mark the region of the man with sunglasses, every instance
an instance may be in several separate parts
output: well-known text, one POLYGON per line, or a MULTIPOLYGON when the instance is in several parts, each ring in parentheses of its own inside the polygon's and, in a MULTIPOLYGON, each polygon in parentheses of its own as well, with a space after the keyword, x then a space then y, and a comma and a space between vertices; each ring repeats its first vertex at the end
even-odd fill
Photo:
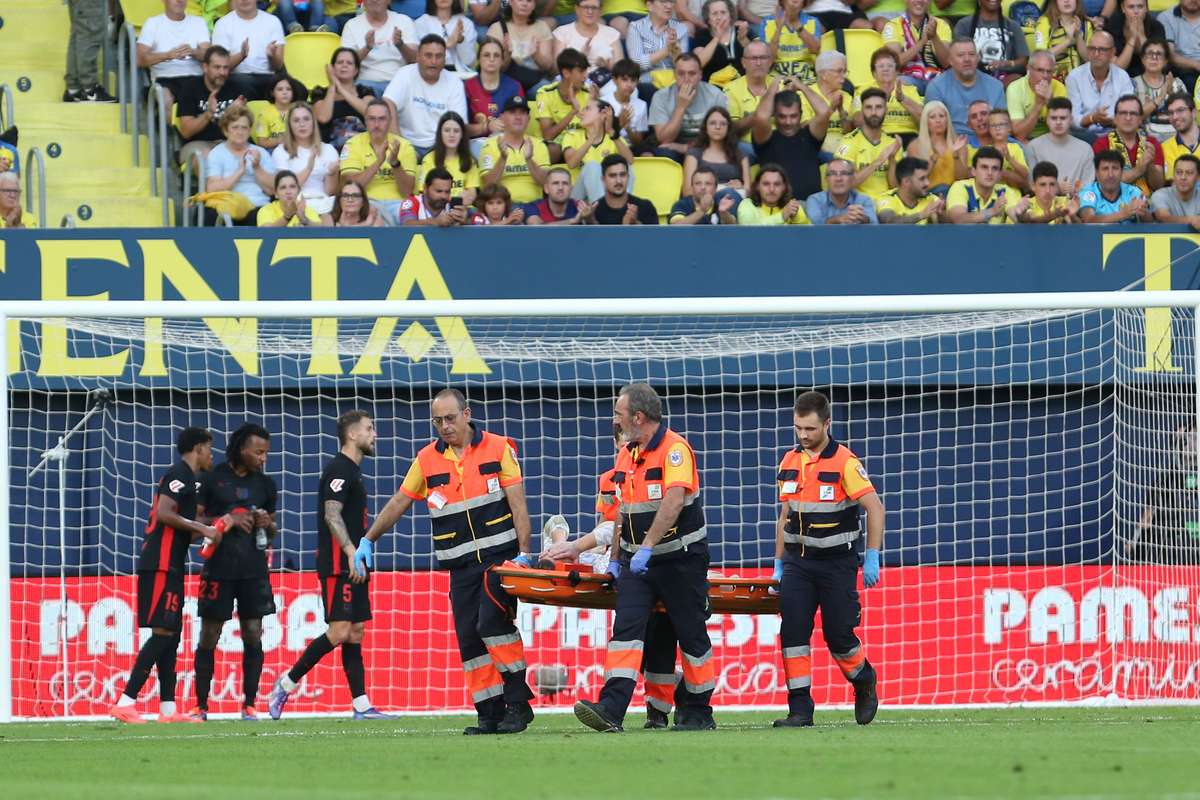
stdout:
POLYGON ((401 486, 381 511, 357 546, 352 569, 362 575, 373 566, 373 543, 394 526, 417 499, 426 501, 432 520, 432 547, 440 567, 450 571, 450 596, 457 639, 468 688, 478 714, 478 725, 464 729, 466 735, 520 733, 533 720, 522 640, 513 622, 516 615, 516 600, 505 593, 491 568, 509 560, 531 568, 531 531, 521 474, 512 440, 477 428, 464 395, 459 390, 447 387, 434 396, 431 406, 432 424, 439 437, 418 452, 401 486))

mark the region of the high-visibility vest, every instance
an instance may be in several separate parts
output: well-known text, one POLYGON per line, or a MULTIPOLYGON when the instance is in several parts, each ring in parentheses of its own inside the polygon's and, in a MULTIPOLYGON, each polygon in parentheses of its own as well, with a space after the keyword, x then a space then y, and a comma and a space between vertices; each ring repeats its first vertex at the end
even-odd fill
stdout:
POLYGON ((439 440, 424 447, 417 456, 427 489, 426 500, 432 520, 434 550, 441 568, 452 569, 469 564, 514 557, 518 554, 517 535, 513 523, 513 514, 500 482, 501 465, 507 449, 514 444, 506 438, 476 429, 471 442, 457 462, 446 457, 447 444, 439 440))
POLYGON ((824 450, 814 460, 799 446, 784 455, 777 478, 780 488, 780 500, 788 504, 788 515, 784 531, 784 545, 790 549, 799 549, 807 557, 840 556, 854 549, 854 543, 861 533, 859 501, 849 497, 842 482, 847 460, 856 458, 848 448, 831 439, 824 450))
POLYGON ((669 449, 681 442, 691 456, 692 475, 684 503, 675 524, 652 549, 652 555, 659 556, 682 551, 706 541, 705 519, 699 498, 699 477, 694 454, 685 439, 662 424, 643 449, 628 445, 619 451, 612 480, 619 492, 622 527, 620 533, 620 547, 631 554, 638 550, 653 522, 666 491, 664 487, 664 470, 669 449))
POLYGON ((615 467, 605 472, 599 477, 596 510, 607 522, 615 522, 620 509, 620 499, 618 490, 613 480, 616 469, 615 467))

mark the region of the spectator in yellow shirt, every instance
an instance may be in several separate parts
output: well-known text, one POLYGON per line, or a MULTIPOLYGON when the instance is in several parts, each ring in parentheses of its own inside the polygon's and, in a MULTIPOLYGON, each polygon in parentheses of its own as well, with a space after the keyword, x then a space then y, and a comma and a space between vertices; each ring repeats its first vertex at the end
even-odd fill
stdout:
POLYGON ((1048 102, 1055 97, 1067 97, 1067 90, 1064 84, 1054 77, 1055 62, 1053 54, 1047 50, 1037 50, 1029 56, 1026 75, 1010 83, 1006 89, 1006 102, 1011 119, 1014 136, 1025 142, 1049 132, 1046 120, 1048 112, 1048 102))
POLYGON ((844 138, 836 153, 836 158, 847 160, 854 166, 855 174, 851 181, 851 187, 861 191, 874 199, 895 185, 895 164, 901 149, 901 140, 883 132, 882 126, 886 111, 887 97, 883 91, 875 87, 865 90, 861 96, 862 126, 844 138))
POLYGON ((21 191, 19 177, 13 172, 0 173, 0 228, 32 228, 37 227, 37 218, 21 209, 21 191))
POLYGON ((283 142, 287 115, 292 103, 297 99, 304 100, 303 96, 297 98, 298 84, 285 73, 277 73, 267 88, 269 104, 259 110, 253 134, 254 142, 265 149, 272 150, 283 142))
POLYGON ((748 151, 752 152, 752 133, 754 126, 754 113, 763 97, 767 94, 769 87, 768 76, 771 64, 771 55, 769 47, 765 43, 755 40, 746 45, 741 59, 745 74, 726 84, 723 90, 728 99, 728 109, 734 122, 734 136, 746 143, 748 151))
POLYGON ((968 146, 967 137, 955 134, 951 125, 949 112, 945 104, 937 100, 933 100, 924 105, 918 136, 907 148, 907 155, 927 161, 930 165, 929 177, 933 192, 944 197, 953 182, 967 175, 966 154, 968 146))
POLYGON ((296 174, 288 170, 281 170, 276 173, 274 181, 276 200, 258 209, 256 223, 258 227, 287 227, 316 226, 332 224, 332 217, 320 215, 306 204, 305 198, 300 194, 300 187, 296 174))
POLYGON ((1079 200, 1074 196, 1069 197, 1059 194, 1059 175, 1057 167, 1051 162, 1045 161, 1036 164, 1032 173, 1033 189, 1033 197, 1024 197, 1014 206, 1008 209, 1010 221, 1029 224, 1057 224, 1078 222, 1079 200))
POLYGON ((559 80, 540 89, 535 96, 536 114, 542 137, 549 148, 552 162, 557 163, 561 161, 563 139, 567 131, 580 128, 579 116, 591 97, 588 90, 584 87, 587 78, 588 66, 587 58, 577 50, 567 48, 560 52, 556 60, 559 73, 559 80))
POLYGON ((899 58, 891 49, 884 47, 875 51, 871 57, 871 71, 875 82, 862 86, 854 102, 854 125, 862 126, 861 102, 863 91, 872 87, 883 90, 886 100, 886 110, 882 128, 885 134, 901 137, 902 144, 906 145, 916 138, 923 102, 916 88, 901 81, 899 71, 899 58))
POLYGON ((405 138, 389 131, 391 119, 390 106, 386 101, 375 99, 369 103, 365 114, 367 131, 353 136, 342 149, 340 172, 343 181, 352 181, 369 190, 373 202, 391 224, 396 224, 402 201, 411 195, 415 184, 418 167, 415 149, 405 138))
POLYGON ((763 166, 754 181, 747 197, 737 206, 737 221, 739 225, 752 225, 809 224, 804 204, 801 200, 792 196, 791 188, 786 174, 782 168, 775 165, 768 164, 763 166))
POLYGON ((946 218, 953 224, 1007 224, 1011 222, 1006 213, 1009 204, 1016 204, 1020 199, 1020 192, 999 182, 1004 160, 1002 155, 995 147, 985 146, 977 150, 972 163, 973 177, 955 182, 948 193, 946 204, 946 218))
MULTIPOLYGON (((830 109, 826 133, 821 150, 830 155, 836 154, 844 136, 853 130, 852 111, 853 99, 849 93, 844 90, 847 74, 847 61, 845 55, 837 51, 826 51, 816 57, 816 67, 817 81, 813 86, 830 109)), ((806 122, 818 114, 811 102, 805 102, 801 122, 806 122)))
POLYGON ((882 35, 885 44, 900 56, 902 81, 916 87, 922 96, 928 83, 950 64, 949 45, 954 37, 949 23, 945 19, 929 16, 930 0, 906 0, 904 14, 887 21, 883 26, 882 35))
MULTIPOLYGON (((634 162, 632 152, 620 134, 613 107, 607 101, 593 100, 586 104, 580 118, 583 127, 568 132, 563 142, 565 164, 576 176, 573 198, 594 202, 603 197, 605 191, 600 166, 606 156, 616 153, 622 156, 630 163, 634 162)), ((633 189, 632 174, 627 188, 633 189)))
POLYGON ((910 224, 923 225, 939 222, 938 216, 944 207, 943 199, 930 193, 929 163, 921 159, 906 157, 898 162, 896 168, 897 187, 883 194, 876 202, 876 212, 880 224, 910 224))
POLYGON ((820 38, 823 32, 822 24, 817 18, 804 12, 806 0, 782 0, 776 14, 764 18, 758 32, 758 38, 768 44, 771 49, 773 58, 772 73, 783 76, 798 76, 807 83, 812 83, 815 77, 814 66, 815 58, 821 51, 820 38))
POLYGON ((500 114, 504 127, 501 133, 487 140, 481 151, 480 158, 481 183, 485 185, 501 181, 509 190, 514 202, 523 204, 538 201, 542 196, 542 187, 547 177, 547 169, 551 163, 546 145, 542 140, 526 135, 530 119, 528 104, 524 97, 516 96, 507 100, 500 114))

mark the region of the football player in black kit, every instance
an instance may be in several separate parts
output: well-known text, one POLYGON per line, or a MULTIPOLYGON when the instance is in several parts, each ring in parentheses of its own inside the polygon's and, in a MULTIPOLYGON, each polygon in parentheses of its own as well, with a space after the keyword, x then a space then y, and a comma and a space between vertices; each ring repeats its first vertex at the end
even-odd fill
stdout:
POLYGON ((220 543, 206 563, 201 576, 197 612, 203 623, 195 655, 195 672, 197 707, 192 713, 196 719, 207 719, 208 699, 214 669, 215 649, 225 622, 231 619, 236 600, 243 648, 243 703, 241 720, 258 720, 255 705, 263 664, 262 617, 276 613, 267 562, 267 550, 277 531, 275 520, 277 489, 275 481, 263 472, 269 450, 270 433, 257 423, 245 423, 229 437, 225 461, 204 476, 200 487, 197 513, 210 519, 229 514, 233 520, 220 543))
POLYGON ((158 484, 137 566, 138 626, 152 628, 152 635, 141 647, 124 690, 109 713, 119 721, 138 724, 145 722, 136 707, 137 695, 148 679, 152 668, 157 667, 160 687, 160 722, 191 722, 190 716, 177 713, 175 705, 176 655, 181 633, 185 575, 189 545, 202 536, 219 542, 222 533, 197 521, 197 490, 200 474, 212 467, 212 435, 204 428, 188 427, 181 432, 176 443, 181 459, 163 475, 158 484))
POLYGON ((290 670, 277 679, 267 702, 271 719, 279 719, 291 693, 307 673, 327 654, 340 646, 343 668, 351 694, 354 719, 388 719, 392 717, 372 707, 366 693, 362 646, 365 624, 371 617, 367 573, 354 570, 353 559, 356 547, 367 529, 367 494, 360 465, 364 457, 374 455, 376 433, 372 419, 366 411, 350 410, 336 420, 340 451, 326 465, 319 479, 316 508, 318 531, 317 570, 328 629, 324 634, 313 639, 290 670))

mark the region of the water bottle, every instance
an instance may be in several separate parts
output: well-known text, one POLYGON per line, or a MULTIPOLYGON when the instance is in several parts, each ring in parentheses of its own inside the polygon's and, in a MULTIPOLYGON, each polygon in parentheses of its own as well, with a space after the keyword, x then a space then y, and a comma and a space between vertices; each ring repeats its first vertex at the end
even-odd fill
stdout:
MULTIPOLYGON (((257 550, 264 551, 268 549, 268 536, 266 530, 261 527, 256 527, 254 533, 257 550)), ((252 514, 257 512, 257 508, 252 506, 251 505, 250 510, 252 514)))

